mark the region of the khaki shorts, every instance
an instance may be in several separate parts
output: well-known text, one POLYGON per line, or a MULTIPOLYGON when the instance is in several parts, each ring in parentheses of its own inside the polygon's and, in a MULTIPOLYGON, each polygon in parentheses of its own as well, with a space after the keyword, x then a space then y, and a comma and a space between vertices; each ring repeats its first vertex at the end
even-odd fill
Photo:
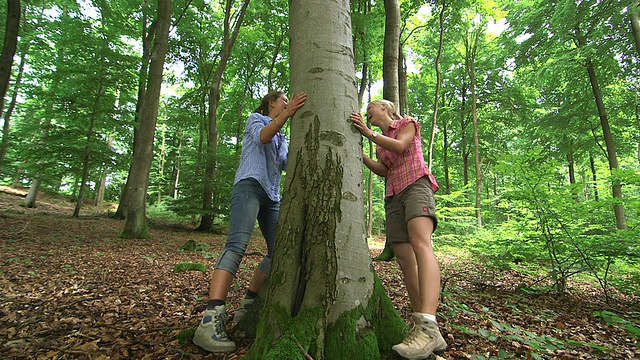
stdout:
POLYGON ((426 216, 432 218, 434 223, 434 232, 437 226, 437 217, 435 211, 435 198, 433 188, 427 176, 421 178, 398 194, 385 199, 387 240, 392 243, 398 243, 409 242, 409 238, 407 226, 408 221, 419 216, 426 216))

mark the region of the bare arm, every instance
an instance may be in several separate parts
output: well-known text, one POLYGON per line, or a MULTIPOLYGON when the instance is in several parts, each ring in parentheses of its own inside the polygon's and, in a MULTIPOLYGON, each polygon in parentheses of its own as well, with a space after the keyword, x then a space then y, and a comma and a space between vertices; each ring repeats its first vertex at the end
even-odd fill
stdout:
POLYGON ((386 177, 388 170, 388 169, 384 164, 379 161, 375 161, 365 154, 363 154, 363 161, 366 166, 374 173, 379 176, 386 177))
POLYGON ((357 113, 352 113, 350 118, 354 125, 361 133, 363 135, 379 146, 395 153, 402 153, 410 147, 416 132, 415 124, 411 123, 410 126, 406 126, 400 130, 397 139, 395 139, 379 133, 374 139, 372 130, 368 128, 361 114, 357 113))

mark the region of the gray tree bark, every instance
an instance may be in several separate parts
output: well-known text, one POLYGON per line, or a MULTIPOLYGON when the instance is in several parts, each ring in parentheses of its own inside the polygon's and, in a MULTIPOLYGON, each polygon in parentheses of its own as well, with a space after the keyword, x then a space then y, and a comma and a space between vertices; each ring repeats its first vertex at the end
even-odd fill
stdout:
POLYGON ((326 10, 326 2, 318 0, 291 0, 290 8, 291 93, 308 92, 307 102, 291 120, 291 144, 280 219, 276 233, 276 247, 263 310, 256 339, 245 359, 263 359, 278 353, 278 358, 342 359, 346 358, 379 359, 381 351, 390 351, 393 342, 401 342, 403 324, 381 286, 376 288, 376 281, 364 232, 364 221, 361 136, 351 125, 348 116, 359 108, 353 57, 349 0, 333 1, 331 11, 326 10), (389 320, 382 325, 379 315, 389 320), (396 339, 387 340, 384 335, 390 335, 396 339))
POLYGON ((145 238, 149 237, 146 219, 146 204, 148 184, 153 154, 153 145, 158 112, 160 95, 163 76, 163 68, 168 45, 168 36, 171 19, 172 0, 158 0, 157 18, 156 22, 157 26, 154 36, 154 45, 152 51, 146 93, 142 107, 138 136, 134 149, 131 167, 127 183, 129 196, 127 204, 127 216, 123 234, 123 238, 145 238))
POLYGON ((233 9, 233 0, 226 0, 226 4, 224 26, 224 32, 221 56, 213 76, 212 86, 209 90, 209 103, 208 124, 206 158, 206 164, 203 195, 203 214, 198 230, 205 231, 211 230, 213 223, 214 216, 213 201, 214 189, 213 185, 216 177, 217 161, 218 132, 217 121, 217 109, 219 105, 221 86, 222 88, 222 78, 240 29, 250 1, 245 0, 236 18, 234 24, 231 23, 231 13, 233 9))

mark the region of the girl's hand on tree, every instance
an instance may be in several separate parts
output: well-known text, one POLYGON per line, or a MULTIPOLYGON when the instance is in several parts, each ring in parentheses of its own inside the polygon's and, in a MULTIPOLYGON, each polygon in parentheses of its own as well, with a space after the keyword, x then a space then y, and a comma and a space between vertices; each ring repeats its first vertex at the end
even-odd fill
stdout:
POLYGON ((359 130, 362 135, 367 136, 367 134, 371 133, 372 132, 368 127, 365 122, 362 115, 359 113, 353 113, 350 115, 350 119, 355 127, 359 130))
POLYGON ((302 93, 295 95, 292 96, 292 97, 288 103, 284 111, 286 118, 288 118, 294 115, 297 110, 303 106, 304 106, 305 102, 306 102, 307 96, 306 92, 302 92, 302 93))

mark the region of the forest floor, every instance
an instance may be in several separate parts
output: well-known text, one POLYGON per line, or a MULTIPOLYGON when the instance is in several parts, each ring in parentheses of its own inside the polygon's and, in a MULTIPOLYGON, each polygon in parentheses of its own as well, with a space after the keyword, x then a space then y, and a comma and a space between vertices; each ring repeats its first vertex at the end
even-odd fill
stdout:
MULTIPOLYGON (((72 218, 74 204, 63 198, 41 195, 36 209, 22 208, 24 190, 3 188, 0 194, 0 359, 241 359, 251 344, 251 340, 236 331, 233 335, 239 348, 233 354, 209 354, 188 341, 180 341, 177 336, 185 330, 196 327, 201 318, 213 264, 224 243, 224 234, 195 232, 190 226, 151 221, 150 226, 151 240, 124 240, 120 238, 125 222, 109 218, 104 209, 84 207, 79 218, 72 218), (175 265, 186 261, 201 262, 207 266, 207 273, 197 271, 173 272, 175 265), (204 251, 180 251, 188 240, 207 245, 204 251)), ((566 294, 525 292, 517 286, 537 281, 514 271, 499 272, 468 260, 441 253, 435 248, 441 264, 444 291, 439 316, 440 327, 450 347, 440 358, 451 359, 519 358, 532 359, 623 359, 640 358, 637 329, 640 323, 640 301, 615 294, 607 305, 599 287, 571 283, 566 294)), ((396 263, 375 261, 374 266, 396 308, 405 320, 409 318, 410 308, 396 263)), ((229 297, 230 317, 242 297, 252 270, 265 252, 263 242, 257 237, 252 240, 229 297)), ((380 253, 384 239, 370 243, 372 258, 380 253)))

